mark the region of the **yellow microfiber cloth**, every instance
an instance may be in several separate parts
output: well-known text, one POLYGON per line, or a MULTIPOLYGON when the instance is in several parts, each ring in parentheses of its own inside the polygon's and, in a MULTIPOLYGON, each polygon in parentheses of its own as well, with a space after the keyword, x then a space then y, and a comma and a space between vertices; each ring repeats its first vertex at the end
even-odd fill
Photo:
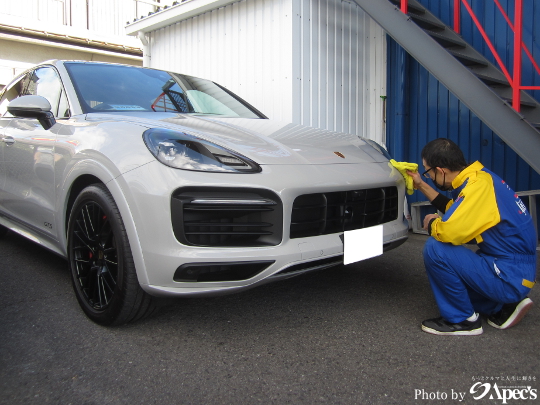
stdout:
POLYGON ((414 163, 402 162, 398 162, 391 158, 390 164, 398 170, 403 176, 405 180, 406 187, 408 195, 412 195, 414 191, 413 180, 411 176, 407 174, 407 170, 413 172, 418 172, 418 164, 414 163))

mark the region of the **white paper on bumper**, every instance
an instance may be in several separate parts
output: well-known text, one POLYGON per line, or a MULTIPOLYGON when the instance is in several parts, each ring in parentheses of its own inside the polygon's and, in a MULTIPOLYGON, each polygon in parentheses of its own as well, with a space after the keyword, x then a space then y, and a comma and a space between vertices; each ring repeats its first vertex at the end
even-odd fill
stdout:
POLYGON ((363 260, 383 254, 383 228, 382 224, 377 226, 344 232, 344 263, 345 265, 363 260))

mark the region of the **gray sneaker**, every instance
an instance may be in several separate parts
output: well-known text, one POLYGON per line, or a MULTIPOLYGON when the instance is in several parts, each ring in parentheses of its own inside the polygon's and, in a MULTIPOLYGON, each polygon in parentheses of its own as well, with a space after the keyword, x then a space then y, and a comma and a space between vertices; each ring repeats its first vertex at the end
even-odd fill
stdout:
POLYGON ((441 317, 426 320, 422 322, 422 330, 428 333, 439 335, 479 335, 483 333, 482 322, 479 315, 477 321, 468 321, 466 320, 459 323, 452 323, 441 317))
POLYGON ((489 325, 498 329, 507 329, 519 323, 532 306, 533 302, 530 298, 526 297, 522 301, 515 303, 507 304, 503 305, 502 309, 498 312, 489 316, 487 321, 489 325))

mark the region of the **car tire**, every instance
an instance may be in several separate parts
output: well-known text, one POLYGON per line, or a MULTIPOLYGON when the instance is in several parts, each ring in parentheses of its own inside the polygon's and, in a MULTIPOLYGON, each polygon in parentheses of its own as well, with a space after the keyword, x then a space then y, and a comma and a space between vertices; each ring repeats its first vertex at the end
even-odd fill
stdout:
POLYGON ((143 291, 138 281, 130 247, 123 221, 115 201, 107 188, 102 184, 95 184, 85 188, 77 197, 71 211, 68 226, 68 260, 71 272, 73 287, 78 301, 85 314, 96 323, 107 326, 119 325, 141 319, 153 313, 157 307, 155 298, 143 291))
POLYGON ((1 225, 0 226, 0 239, 2 239, 8 232, 9 230, 10 229, 1 225))

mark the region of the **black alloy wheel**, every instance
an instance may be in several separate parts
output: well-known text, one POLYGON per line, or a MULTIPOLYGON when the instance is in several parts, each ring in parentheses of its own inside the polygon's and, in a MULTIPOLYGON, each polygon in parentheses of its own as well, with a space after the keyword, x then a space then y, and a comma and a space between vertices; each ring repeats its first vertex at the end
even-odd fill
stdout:
POLYGON ((115 293, 118 277, 118 255, 116 239, 109 219, 102 207, 94 201, 88 201, 80 208, 75 219, 75 226, 73 230, 74 242, 71 247, 76 272, 81 291, 90 307, 97 311, 103 311, 108 307, 115 293))
POLYGON ((154 299, 142 290, 138 281, 129 243, 122 219, 117 206, 108 189, 102 184, 94 184, 84 189, 75 200, 68 224, 68 256, 73 285, 79 304, 87 316, 95 322, 104 325, 117 325, 133 321, 148 315, 155 309, 154 299))

